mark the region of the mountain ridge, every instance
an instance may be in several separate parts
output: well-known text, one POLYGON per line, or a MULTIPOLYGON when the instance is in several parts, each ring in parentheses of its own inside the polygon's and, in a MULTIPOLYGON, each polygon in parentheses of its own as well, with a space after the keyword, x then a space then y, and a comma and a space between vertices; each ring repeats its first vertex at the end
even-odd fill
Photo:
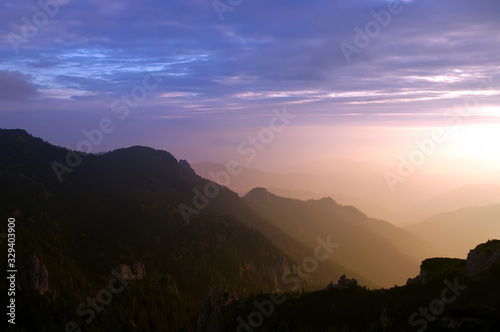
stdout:
POLYGON ((354 270, 361 270, 361 263, 365 269, 369 269, 371 276, 377 275, 376 282, 386 285, 405 282, 408 274, 418 268, 419 257, 410 257, 418 253, 425 257, 423 243, 414 235, 386 222, 368 218, 365 214, 354 207, 338 205, 330 196, 319 200, 301 201, 277 196, 262 188, 257 188, 250 191, 244 198, 251 206, 263 216, 274 223, 278 227, 306 245, 312 246, 316 234, 331 234, 334 241, 343 244, 335 257, 338 261, 354 270), (373 245, 378 245, 377 249, 365 247, 367 242, 373 245), (391 252, 391 258, 390 262, 386 260, 386 255, 391 252), (373 254, 379 251, 385 253, 382 255, 373 254), (400 275, 399 279, 394 277, 400 275), (393 268, 397 264, 397 269, 393 268))

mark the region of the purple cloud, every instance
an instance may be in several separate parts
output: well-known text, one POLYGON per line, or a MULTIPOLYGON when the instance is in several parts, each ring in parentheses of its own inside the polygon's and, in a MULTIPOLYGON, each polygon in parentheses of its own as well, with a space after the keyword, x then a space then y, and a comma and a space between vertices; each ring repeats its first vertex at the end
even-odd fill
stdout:
POLYGON ((12 71, 0 70, 0 100, 9 101, 25 101, 29 99, 38 95, 38 91, 34 85, 30 82, 30 78, 28 76, 24 75, 17 71, 12 71))
MULTIPOLYGON (((155 121, 185 126, 187 136, 194 122, 216 125, 230 121, 236 128, 259 123, 274 107, 291 106, 307 125, 329 123, 414 124, 434 113, 437 119, 442 110, 460 102, 468 95, 479 95, 482 104, 488 106, 500 104, 500 78, 497 68, 500 64, 500 19, 500 1, 479 0, 473 3, 469 0, 401 0, 404 10, 391 20, 360 54, 354 54, 352 63, 347 63, 339 45, 343 42, 352 44, 356 27, 364 28, 373 18, 372 11, 378 12, 387 9, 387 1, 375 0, 302 1, 296 0, 246 1, 226 12, 222 22, 210 1, 191 0, 99 1, 93 0, 69 1, 26 43, 15 53, 6 37, 9 32, 23 34, 23 17, 30 19, 41 7, 32 1, 18 0, 0 5, 0 54, 3 76, 1 98, 27 101, 15 106, 27 113, 44 115, 55 129, 65 113, 65 128, 80 133, 83 117, 91 124, 103 117, 115 116, 109 108, 114 100, 128 94, 150 72, 163 76, 163 81, 127 118, 126 128, 146 128, 155 121), (478 89, 478 81, 492 79, 490 87, 478 89), (37 102, 29 101, 39 90, 37 102), (20 87, 9 82, 17 77, 20 87)), ((17 118, 0 111, 0 120, 12 126, 36 128, 40 124, 23 115, 17 118)), ((138 135, 145 134, 145 130, 138 129, 138 135)))

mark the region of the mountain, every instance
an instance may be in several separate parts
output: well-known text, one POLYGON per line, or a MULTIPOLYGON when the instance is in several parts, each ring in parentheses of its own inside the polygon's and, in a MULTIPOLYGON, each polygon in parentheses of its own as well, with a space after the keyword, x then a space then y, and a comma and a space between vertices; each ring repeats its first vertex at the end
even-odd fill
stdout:
POLYGON ((388 220, 392 221, 403 220, 405 219, 402 213, 395 212, 383 207, 369 202, 369 201, 356 197, 339 193, 323 194, 314 193, 314 192, 306 190, 290 190, 278 188, 265 188, 270 192, 279 196, 302 200, 319 199, 326 197, 330 197, 340 204, 345 205, 354 206, 365 213, 370 217, 383 220, 388 220))
POLYGON ((412 216, 412 220, 415 222, 421 221, 439 213, 450 212, 466 207, 471 207, 475 206, 479 207, 496 204, 500 204, 500 185, 490 184, 469 184, 453 190, 445 192, 429 199, 415 206, 409 210, 412 216))
MULTIPOLYGON (((279 188, 287 190, 304 190, 319 193, 336 193, 360 198, 381 206, 393 206, 397 204, 402 208, 410 205, 410 202, 420 201, 425 195, 418 189, 412 185, 401 188, 397 195, 391 192, 383 176, 384 172, 388 168, 383 165, 347 160, 338 158, 331 163, 329 168, 320 168, 321 171, 315 171, 311 168, 285 173, 275 173, 244 167, 238 176, 234 176, 228 186, 238 193, 243 194, 256 187, 273 188, 279 188)), ((217 181, 211 174, 217 173, 224 169, 225 165, 211 162, 193 163, 193 168, 202 176, 217 181)))
POLYGON ((477 243, 484 242, 492 238, 496 238, 500 237, 500 204, 478 207, 466 207, 455 211, 437 214, 421 222, 404 227, 409 231, 426 240, 434 244, 439 251, 435 254, 442 256, 461 257, 465 255, 470 247, 477 243))
POLYGON ((244 196, 245 201, 260 214, 297 240, 310 247, 314 247, 315 239, 321 235, 331 235, 332 241, 341 244, 333 256, 334 260, 344 266, 368 276, 380 285, 389 286, 406 282, 407 276, 413 274, 418 268, 418 263, 421 257, 425 257, 429 249, 428 245, 412 234, 384 221, 369 218, 362 212, 351 206, 341 206, 330 198, 304 201, 276 196, 263 188, 255 188, 244 196))
POLYGON ((194 187, 203 187, 207 182, 166 152, 138 146, 114 151, 103 155, 79 155, 72 151, 53 146, 20 130, 0 130, 0 164, 1 202, 0 217, 4 220, 15 218, 17 235, 16 254, 33 254, 46 269, 51 292, 40 296, 32 295, 24 289, 19 289, 17 315, 24 318, 18 325, 32 331, 43 322, 44 327, 49 330, 61 328, 61 324, 76 322, 80 327, 87 324, 119 327, 131 319, 139 326, 172 331, 194 326, 200 300, 207 294, 210 285, 214 284, 223 289, 236 290, 240 295, 286 287, 280 277, 294 261, 260 233, 229 216, 216 213, 211 207, 196 216, 188 226, 178 209, 179 203, 192 201, 194 187), (133 282, 113 304, 113 313, 100 315, 94 324, 91 312, 75 314, 75 310, 83 300, 96 294, 106 286, 113 268, 139 261, 147 272, 145 280, 133 282), (68 170, 60 183, 52 165, 68 170))
MULTIPOLYGON (((296 171, 285 173, 276 173, 243 167, 239 175, 231 177, 227 186, 242 196, 255 187, 263 187, 276 194, 281 196, 305 200, 329 197, 342 204, 355 206, 371 217, 388 221, 399 226, 404 226, 421 221, 438 213, 453 211, 468 206, 483 206, 500 203, 500 185, 492 184, 468 184, 457 188, 422 170, 407 178, 404 183, 399 183, 394 193, 390 190, 384 178, 385 171, 392 171, 398 173, 393 168, 379 164, 335 158, 321 163, 304 163, 303 167, 296 171)), ((202 176, 218 183, 218 178, 213 176, 227 167, 218 163, 211 162, 193 163, 193 168, 202 176)))
MULTIPOLYGON (((414 211, 410 211, 414 206, 453 188, 424 172, 417 172, 402 183, 398 184, 396 190, 392 191, 384 176, 386 171, 397 172, 393 167, 374 163, 335 158, 319 164, 306 163, 301 169, 284 173, 274 173, 246 167, 241 167, 241 172, 236 176, 231 177, 227 186, 241 195, 256 187, 271 188, 278 188, 278 194, 283 194, 283 191, 293 192, 297 191, 301 194, 292 198, 317 198, 316 194, 310 197, 303 195, 309 193, 321 194, 322 197, 329 196, 348 205, 353 205, 359 207, 370 216, 386 220, 394 224, 401 225, 410 223, 413 219, 414 211)), ((193 168, 202 176, 213 181, 220 183, 219 178, 215 175, 225 170, 226 166, 218 163, 211 162, 193 163, 193 168)))
MULTIPOLYGON (((281 301, 276 293, 277 288, 289 299, 265 325, 268 330, 321 330, 325 326, 350 326, 365 331, 365 322, 380 322, 382 308, 386 308, 388 319, 398 323, 405 319, 401 315, 442 288, 439 283, 372 290, 367 289, 404 283, 405 279, 417 273, 419 260, 431 246, 404 230, 384 221, 370 218, 354 207, 340 205, 331 198, 303 201, 276 196, 262 188, 253 189, 242 198, 226 187, 217 185, 195 173, 187 161, 177 159, 168 152, 137 146, 97 155, 78 152, 54 146, 21 130, 0 130, 0 219, 14 220, 16 239, 16 331, 46 330, 101 331, 207 331, 218 326, 220 331, 234 329, 242 317, 249 317, 258 299, 258 310, 270 310, 268 296, 276 303, 281 301), (340 281, 327 292, 322 290, 332 280, 340 281), (331 310, 335 310, 335 323, 331 319, 331 310)), ((474 272, 487 270, 488 278, 497 278, 496 251, 488 245, 475 255, 474 272)), ((444 267, 446 277, 463 274, 463 264, 454 260, 432 260, 425 263, 424 275, 436 276, 436 264, 444 267)), ((469 278, 471 289, 477 289, 480 297, 498 293, 488 279, 484 285, 469 278)), ((495 319, 485 309, 480 309, 481 321, 495 319)), ((458 306, 456 318, 475 312, 458 306)), ((8 285, 3 282, 0 292, 8 294, 8 285)), ((0 268, 7 270, 7 260, 1 260, 0 268)), ((9 306, 9 299, 4 295, 2 305, 9 306)), ((497 214, 496 208, 481 216, 497 214)), ((472 294, 463 298, 473 304, 472 294)))
MULTIPOLYGON (((32 280, 41 266, 46 273, 49 292, 44 289, 39 295, 20 289, 17 298, 20 329, 32 330, 41 324, 49 330, 57 329, 66 323, 99 330, 98 326, 114 326, 119 329, 137 326, 143 330, 192 330, 196 324, 199 301, 205 297, 209 288, 229 292, 235 291, 241 296, 279 289, 285 290, 295 287, 289 280, 299 280, 294 269, 314 252, 256 213, 235 193, 224 187, 220 187, 197 175, 186 161, 178 161, 167 152, 139 146, 122 149, 99 155, 87 154, 54 146, 21 130, 0 130, 0 195, 2 220, 15 217, 17 235, 16 253, 28 255, 28 262, 37 262, 25 277, 32 280), (117 295, 110 305, 114 309, 98 314, 93 310, 75 312, 82 300, 97 295, 108 283, 116 266, 125 275, 141 275, 146 277, 129 282, 122 295, 117 295), (146 272, 133 272, 137 265, 146 272)), ((311 290, 345 273, 358 277, 361 283, 374 288, 375 283, 360 274, 331 261, 321 263, 317 271, 300 280, 300 289, 311 290)), ((7 295, 5 283, 0 290, 7 295)), ((2 268, 6 269, 6 261, 2 260, 2 268)))

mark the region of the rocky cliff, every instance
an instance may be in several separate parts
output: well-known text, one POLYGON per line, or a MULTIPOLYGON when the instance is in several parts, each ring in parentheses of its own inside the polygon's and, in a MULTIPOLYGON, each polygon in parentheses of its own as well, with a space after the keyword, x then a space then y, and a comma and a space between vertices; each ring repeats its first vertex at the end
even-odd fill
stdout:
POLYGON ((420 272, 417 277, 408 279, 406 285, 414 285, 418 284, 425 285, 436 279, 440 279, 442 280, 446 278, 449 273, 453 274, 458 271, 465 271, 465 260, 456 258, 445 258, 440 257, 436 258, 430 258, 422 261, 420 268, 420 272))
POLYGON ((500 240, 492 240, 479 245, 475 248, 469 252, 466 262, 467 272, 467 277, 473 277, 480 273, 489 269, 495 264, 500 264, 500 240))

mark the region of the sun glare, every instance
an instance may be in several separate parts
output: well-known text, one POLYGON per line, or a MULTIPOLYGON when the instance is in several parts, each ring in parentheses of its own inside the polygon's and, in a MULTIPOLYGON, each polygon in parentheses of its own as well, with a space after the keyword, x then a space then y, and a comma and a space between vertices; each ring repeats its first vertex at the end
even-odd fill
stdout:
POLYGON ((450 149, 452 154, 469 159, 472 162, 488 163, 495 162, 500 162, 500 124, 484 124, 480 125, 472 125, 460 127, 452 136, 450 149))

